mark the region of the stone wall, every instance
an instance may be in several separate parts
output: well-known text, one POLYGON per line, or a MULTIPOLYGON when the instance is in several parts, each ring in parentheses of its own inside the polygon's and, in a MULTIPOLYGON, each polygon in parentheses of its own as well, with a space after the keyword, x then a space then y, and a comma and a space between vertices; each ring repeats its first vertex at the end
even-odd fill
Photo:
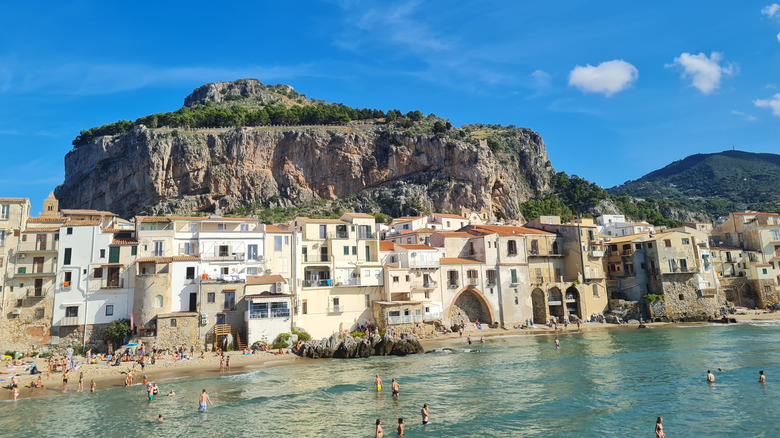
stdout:
POLYGON ((24 352, 41 351, 45 350, 51 342, 51 329, 53 298, 48 297, 44 298, 29 297, 21 298, 23 306, 13 307, 15 300, 8 300, 6 310, 8 310, 0 321, 0 353, 7 350, 24 352), (20 309, 21 313, 17 315, 13 314, 13 308, 20 309))
POLYGON ((777 291, 775 287, 775 282, 771 279, 760 279, 756 280, 751 280, 751 286, 753 291, 755 306, 758 308, 767 308, 779 302, 777 291))
POLYGON ((199 317, 197 313, 182 313, 178 314, 157 315, 157 337, 156 341, 160 349, 169 349, 175 346, 190 345, 196 345, 196 350, 204 348, 204 342, 198 339, 198 329, 199 317))
POLYGON ((673 321, 706 321, 714 318, 719 312, 719 308, 725 306, 725 298, 722 293, 711 295, 707 295, 703 294, 698 291, 698 285, 695 276, 683 279, 681 275, 664 281, 664 293, 667 319, 673 321))

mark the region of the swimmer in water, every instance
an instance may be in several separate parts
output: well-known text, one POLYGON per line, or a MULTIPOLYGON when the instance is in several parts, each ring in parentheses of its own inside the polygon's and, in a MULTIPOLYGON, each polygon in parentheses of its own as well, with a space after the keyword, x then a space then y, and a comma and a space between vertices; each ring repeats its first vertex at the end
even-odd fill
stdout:
POLYGON ((375 437, 378 438, 383 438, 383 430, 381 424, 381 419, 377 419, 376 422, 376 433, 375 437))
POLYGON ((377 391, 381 391, 382 387, 382 382, 381 378, 377 375, 376 376, 375 383, 376 389, 377 391))
POLYGON ((391 384, 392 392, 392 396, 397 397, 399 396, 400 385, 398 383, 395 379, 392 379, 392 386, 391 384))
POLYGON ((425 425, 429 423, 429 408, 427 403, 425 403, 422 408, 421 410, 422 420, 422 424, 425 425))
POLYGON ((761 383, 765 383, 765 376, 763 371, 759 371, 760 377, 758 382, 761 383))
POLYGON ((556 337, 555 342, 556 349, 559 349, 560 347, 560 342, 558 338, 557 339, 556 337))
POLYGON ((201 411, 206 411, 207 407, 207 403, 209 403, 213 406, 214 406, 209 397, 205 389, 203 389, 199 399, 199 406, 198 410, 201 411))
POLYGON ((398 437, 400 437, 404 436, 404 425, 403 418, 398 418, 398 427, 397 429, 398 437))
POLYGON ((710 370, 707 370, 707 382, 710 383, 715 383, 715 378, 713 374, 712 374, 710 370))
POLYGON ((163 421, 163 417, 161 414, 159 415, 158 416, 157 422, 159 423, 162 423, 163 421))
POLYGON ((663 427, 662 423, 663 423, 662 417, 658 416, 656 424, 655 429, 656 438, 666 438, 665 432, 663 431, 663 427))

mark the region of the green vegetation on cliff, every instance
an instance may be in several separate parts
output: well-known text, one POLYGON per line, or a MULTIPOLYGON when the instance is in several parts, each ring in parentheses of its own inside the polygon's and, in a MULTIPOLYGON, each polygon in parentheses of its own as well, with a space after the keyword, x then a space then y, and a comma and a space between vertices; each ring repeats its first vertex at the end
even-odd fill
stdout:
POLYGON ((685 210, 682 204, 672 201, 648 198, 643 200, 632 199, 628 196, 619 196, 611 195, 601 187, 576 175, 569 176, 564 172, 560 172, 553 176, 550 183, 552 190, 520 204, 520 211, 528 222, 542 215, 554 215, 561 216, 562 221, 567 222, 576 217, 591 217, 595 214, 602 214, 598 205, 603 201, 610 201, 628 218, 632 220, 643 220, 659 226, 677 227, 681 225, 681 221, 670 219, 661 212, 672 209, 685 210))
POLYGON ((733 150, 717 153, 692 155, 663 167, 640 178, 609 189, 609 193, 616 195, 628 195, 635 198, 660 199, 678 202, 690 210, 704 211, 713 216, 722 216, 731 212, 749 210, 773 212, 780 211, 780 193, 777 189, 780 185, 780 155, 763 153, 752 153, 733 150))

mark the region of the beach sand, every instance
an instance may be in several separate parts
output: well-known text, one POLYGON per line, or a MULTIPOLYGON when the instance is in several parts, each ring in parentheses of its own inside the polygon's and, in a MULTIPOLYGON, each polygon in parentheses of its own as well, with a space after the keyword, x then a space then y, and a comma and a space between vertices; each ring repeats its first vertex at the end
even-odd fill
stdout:
MULTIPOLYGON (((170 355, 166 356, 154 365, 147 365, 143 373, 137 363, 133 383, 134 385, 143 382, 143 376, 147 375, 147 381, 154 382, 171 379, 196 379, 246 373, 266 368, 304 363, 313 359, 301 358, 293 354, 275 355, 266 352, 245 356, 235 352, 229 352, 231 373, 219 374, 219 357, 210 352, 203 358, 173 362, 170 355)), ((124 362, 117 366, 108 366, 104 363, 98 364, 83 364, 70 372, 66 393, 73 393, 77 391, 80 372, 84 371, 84 395, 89 393, 91 380, 95 380, 97 390, 123 387, 127 371, 132 370, 133 362, 124 362)), ((27 361, 36 363, 43 374, 33 375, 19 371, 20 399, 62 395, 62 372, 52 373, 51 377, 46 377, 47 363, 45 359, 31 358, 27 361), (42 377, 44 385, 41 389, 25 387, 37 380, 38 376, 42 377)), ((3 389, 0 393, 0 400, 12 400, 11 390, 3 389)), ((3 380, 0 385, 4 387, 10 384, 13 373, 0 375, 3 380)), ((84 361, 84 357, 77 357, 75 362, 84 361)))

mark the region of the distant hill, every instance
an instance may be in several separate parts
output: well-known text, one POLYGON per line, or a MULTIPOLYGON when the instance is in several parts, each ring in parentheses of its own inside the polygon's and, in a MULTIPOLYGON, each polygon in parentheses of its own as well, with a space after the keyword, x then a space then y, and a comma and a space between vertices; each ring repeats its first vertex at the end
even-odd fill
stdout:
POLYGON ((627 195, 637 198, 649 198, 676 201, 693 211, 704 211, 715 217, 725 215, 732 211, 751 210, 774 212, 780 211, 780 155, 765 153, 755 153, 733 150, 710 154, 697 154, 689 156, 650 173, 640 178, 609 189, 608 193, 616 195, 627 195))

